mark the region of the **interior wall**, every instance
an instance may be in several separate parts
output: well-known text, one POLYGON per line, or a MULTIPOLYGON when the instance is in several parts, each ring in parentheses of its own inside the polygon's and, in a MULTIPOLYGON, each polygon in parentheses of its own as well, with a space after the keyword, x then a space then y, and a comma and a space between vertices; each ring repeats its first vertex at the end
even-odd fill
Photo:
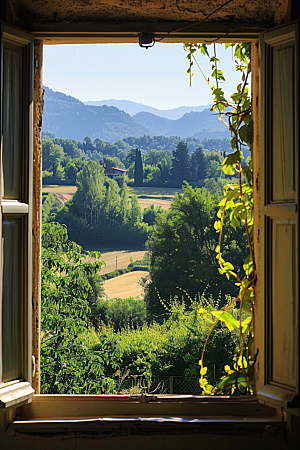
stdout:
POLYGON ((211 434, 181 434, 180 431, 176 431, 172 434, 149 435, 146 430, 143 434, 136 435, 132 434, 128 428, 128 435, 119 436, 99 435, 80 436, 72 435, 51 436, 43 435, 38 436, 10 435, 1 436, 1 443, 3 450, 55 450, 94 450, 98 449, 105 450, 119 449, 126 450, 140 450, 144 449, 167 450, 190 450, 194 449, 199 450, 205 449, 216 450, 249 450, 265 450, 269 449, 276 450, 298 450, 297 442, 293 441, 291 437, 287 438, 283 433, 275 433, 271 426, 267 427, 264 432, 260 433, 241 432, 237 434, 230 433, 231 428, 229 424, 227 432, 211 434))

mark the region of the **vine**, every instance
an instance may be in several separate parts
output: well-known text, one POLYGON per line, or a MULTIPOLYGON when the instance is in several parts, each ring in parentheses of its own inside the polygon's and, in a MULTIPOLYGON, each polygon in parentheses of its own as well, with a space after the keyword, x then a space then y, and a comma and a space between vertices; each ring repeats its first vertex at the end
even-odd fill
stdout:
POLYGON ((194 63, 198 66, 212 92, 214 102, 211 111, 216 112, 221 120, 228 126, 231 134, 231 145, 233 152, 226 156, 223 163, 223 172, 229 177, 233 175, 238 175, 238 183, 229 182, 224 188, 224 194, 220 203, 214 227, 219 236, 219 241, 215 250, 220 274, 224 274, 227 278, 234 277, 239 290, 237 297, 227 306, 222 310, 209 311, 204 308, 200 308, 199 313, 206 320, 212 324, 203 347, 200 362, 200 377, 199 382, 205 395, 224 394, 253 393, 253 369, 256 357, 254 353, 254 287, 256 279, 256 269, 253 242, 253 172, 252 163, 253 121, 251 115, 251 100, 248 86, 251 70, 250 57, 251 43, 225 44, 225 48, 232 48, 236 70, 241 73, 241 83, 237 85, 236 91, 227 99, 221 85, 225 80, 224 72, 219 68, 220 61, 217 57, 215 43, 213 47, 214 51, 211 57, 207 44, 185 44, 184 48, 188 53, 189 67, 187 71, 190 77, 190 86, 192 81, 194 63), (219 321, 223 322, 230 331, 238 330, 239 338, 232 367, 226 364, 225 369, 226 374, 215 387, 209 384, 206 377, 207 369, 204 364, 204 357, 207 344, 212 333, 219 321), (223 259, 222 254, 222 236, 224 217, 228 210, 230 217, 231 226, 235 228, 241 224, 245 227, 249 254, 243 265, 244 277, 240 278, 237 274, 232 263, 223 259), (197 51, 209 58, 212 68, 211 78, 214 84, 204 74, 195 56, 197 51), (244 162, 242 150, 244 146, 249 146, 251 156, 244 162), (239 303, 238 321, 234 316, 231 310, 239 303))

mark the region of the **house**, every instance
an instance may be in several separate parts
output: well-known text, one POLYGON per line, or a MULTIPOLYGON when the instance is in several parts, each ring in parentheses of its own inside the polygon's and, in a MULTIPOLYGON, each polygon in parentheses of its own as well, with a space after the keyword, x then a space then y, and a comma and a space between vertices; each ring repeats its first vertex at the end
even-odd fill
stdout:
POLYGON ((122 169, 113 167, 109 168, 105 168, 105 172, 104 172, 106 176, 112 179, 116 179, 116 177, 120 176, 124 176, 127 174, 127 170, 126 169, 122 169))
POLYGON ((299 117, 299 0, 216 0, 212 1, 160 0, 47 0, 2 0, 0 5, 1 39, 0 79, 1 83, 0 127, 1 131, 1 247, 2 269, 0 275, 1 297, 0 320, 0 446, 6 450, 27 448, 34 449, 153 448, 161 449, 220 448, 291 449, 299 447, 300 438, 299 403, 299 117), (213 42, 252 41, 252 82, 254 133, 255 243, 258 274, 256 287, 255 346, 259 353, 255 371, 256 393, 255 398, 205 398, 145 396, 39 396, 39 334, 41 187, 42 170, 40 137, 43 105, 42 70, 42 45, 69 43, 139 42, 146 44, 155 41, 172 42, 200 41, 213 42), (3 276, 7 282, 3 289, 3 276))

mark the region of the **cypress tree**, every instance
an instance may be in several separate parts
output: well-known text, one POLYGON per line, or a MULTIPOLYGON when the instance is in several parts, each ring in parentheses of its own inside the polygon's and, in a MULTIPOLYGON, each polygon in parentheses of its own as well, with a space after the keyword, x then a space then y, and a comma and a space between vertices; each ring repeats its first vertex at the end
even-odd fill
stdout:
POLYGON ((135 164, 134 177, 134 182, 135 186, 142 186, 143 180, 143 166, 141 156, 141 152, 137 147, 136 150, 135 164))

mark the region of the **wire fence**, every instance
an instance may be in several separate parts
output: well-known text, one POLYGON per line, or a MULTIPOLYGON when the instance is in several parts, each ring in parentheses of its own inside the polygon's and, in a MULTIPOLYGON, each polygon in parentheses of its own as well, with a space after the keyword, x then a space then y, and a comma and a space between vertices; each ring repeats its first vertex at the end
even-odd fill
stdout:
POLYGON ((120 382, 118 391, 121 393, 134 393, 157 394, 178 394, 201 395, 202 391, 199 384, 199 378, 195 377, 173 376, 159 378, 155 377, 150 378, 129 376, 120 382))
POLYGON ((59 377, 51 376, 42 370, 41 373, 41 391, 48 394, 55 393, 101 394, 174 394, 201 395, 202 391, 199 384, 199 378, 195 377, 174 376, 164 377, 150 377, 138 376, 127 374, 120 375, 95 379, 92 380, 78 377, 74 372, 62 372, 59 377))

